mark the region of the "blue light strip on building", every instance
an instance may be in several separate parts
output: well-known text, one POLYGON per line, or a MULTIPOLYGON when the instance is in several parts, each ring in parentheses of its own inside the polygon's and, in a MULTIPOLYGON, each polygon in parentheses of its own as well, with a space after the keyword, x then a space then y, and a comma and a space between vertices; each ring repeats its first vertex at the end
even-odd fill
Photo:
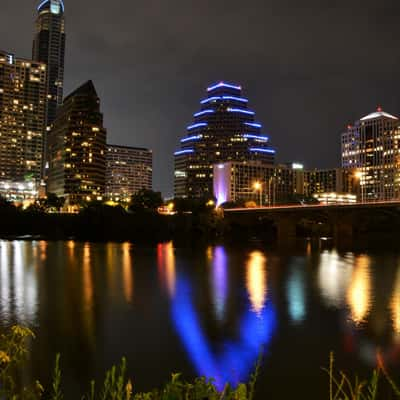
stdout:
POLYGON ((185 138, 181 139, 181 143, 183 143, 194 140, 198 140, 202 138, 202 135, 194 135, 196 136, 192 136, 185 138))
POLYGON ((192 149, 186 149, 184 150, 178 151, 173 154, 176 156, 185 154, 194 153, 194 150, 192 149))
POLYGON ((196 124, 188 126, 187 129, 187 130, 191 130, 199 127, 205 127, 209 124, 205 123, 196 123, 196 124))
MULTIPOLYGON (((50 2, 50 0, 44 0, 42 3, 41 2, 37 8, 37 12, 38 11, 46 4, 50 2)), ((64 6, 63 0, 60 0, 61 7, 63 12, 65 11, 64 6)))
POLYGON ((215 89, 219 88, 224 87, 237 90, 241 90, 241 86, 238 86, 229 84, 222 82, 221 82, 217 84, 207 88, 208 93, 209 92, 215 89))
POLYGON ((260 140, 264 141, 268 141, 269 139, 269 137, 265 136, 261 136, 249 134, 246 134, 242 136, 244 137, 244 138, 260 140))
POLYGON ((261 124, 257 123, 253 123, 245 122, 244 124, 248 126, 254 127, 257 128, 261 128, 262 126, 261 124))
POLYGON ((224 100, 229 100, 236 101, 244 103, 248 103, 248 99, 243 98, 234 96, 221 96, 223 97, 218 96, 214 96, 209 98, 208 98, 201 101, 201 104, 206 104, 213 101, 224 100))
POLYGON ((206 114, 210 114, 216 112, 213 110, 204 110, 199 112, 195 114, 194 113, 194 117, 198 117, 206 114))
POLYGON ((255 115, 255 113, 251 111, 245 110, 234 108, 228 108, 227 111, 232 112, 236 112, 245 114, 250 115, 255 115))
POLYGON ((213 96, 215 97, 212 97, 205 99, 200 102, 201 104, 205 104, 213 101, 221 100, 222 98, 218 96, 213 96))
POLYGON ((225 100, 232 100, 245 103, 248 103, 248 100, 244 98, 233 96, 223 96, 222 99, 225 100))
POLYGON ((249 151, 256 152, 262 152, 271 154, 275 154, 275 150, 271 149, 255 148, 250 148, 249 151))

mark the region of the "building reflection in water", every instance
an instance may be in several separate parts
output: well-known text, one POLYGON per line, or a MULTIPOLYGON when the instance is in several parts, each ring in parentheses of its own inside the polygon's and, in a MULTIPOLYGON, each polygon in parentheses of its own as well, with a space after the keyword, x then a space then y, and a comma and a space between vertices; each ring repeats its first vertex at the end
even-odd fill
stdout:
POLYGON ((306 314, 306 300, 305 275, 305 263, 295 259, 291 266, 286 289, 287 289, 287 293, 288 307, 289 316, 292 322, 297 323, 304 321, 306 314))
POLYGON ((222 246, 218 246, 214 248, 212 259, 211 257, 212 274, 210 274, 213 299, 214 308, 217 320, 222 321, 225 315, 226 302, 228 293, 228 272, 227 257, 226 250, 222 246))
POLYGON ((318 282, 322 298, 325 304, 330 307, 340 308, 346 304, 346 294, 352 278, 352 273, 354 260, 354 256, 350 253, 341 258, 335 250, 325 251, 321 254, 318 272, 318 282))
POLYGON ((158 271, 161 282, 166 288, 170 297, 173 298, 175 294, 176 286, 176 271, 175 258, 173 242, 158 244, 157 249, 157 261, 158 271))
POLYGON ((350 286, 349 286, 347 294, 347 299, 350 310, 350 319, 357 325, 365 322, 371 308, 371 285, 370 258, 366 256, 360 256, 355 258, 355 263, 350 286))
MULTIPOLYGON (((276 325, 276 312, 272 302, 266 299, 266 285, 265 258, 262 253, 256 252, 251 254, 248 263, 248 287, 250 294, 250 300, 241 316, 238 316, 238 329, 236 338, 232 339, 225 338, 218 352, 212 344, 210 339, 207 335, 199 312, 196 308, 193 296, 195 284, 187 275, 181 273, 177 276, 175 297, 171 300, 171 310, 173 322, 176 330, 188 355, 196 370, 198 375, 214 378, 216 386, 222 390, 226 382, 236 384, 247 380, 252 370, 262 348, 268 345, 274 333, 276 325)), ((215 266, 222 265, 226 262, 225 252, 224 248, 215 248, 212 261, 215 266)), ((215 273, 212 278, 225 280, 226 288, 229 283, 225 273, 215 273)), ((212 287, 218 292, 228 293, 228 288, 227 290, 213 282, 212 287)))
POLYGON ((264 306, 266 300, 267 294, 267 288, 266 281, 267 277, 266 266, 266 259, 264 255, 259 251, 255 251, 250 254, 249 259, 246 266, 246 284, 249 295, 249 298, 252 305, 252 309, 257 313, 260 313, 264 306))

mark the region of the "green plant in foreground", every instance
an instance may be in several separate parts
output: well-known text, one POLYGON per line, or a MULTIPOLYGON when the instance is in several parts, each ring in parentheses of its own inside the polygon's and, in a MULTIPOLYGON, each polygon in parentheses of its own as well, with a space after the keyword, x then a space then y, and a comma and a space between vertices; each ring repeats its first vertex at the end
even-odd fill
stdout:
POLYGON ((329 369, 323 369, 329 374, 329 400, 377 400, 380 386, 379 384, 381 375, 385 378, 385 383, 388 384, 391 391, 395 398, 400 399, 400 390, 388 373, 384 365, 382 358, 378 352, 377 359, 378 367, 374 369, 370 378, 366 380, 360 380, 356 375, 353 381, 342 370, 335 374, 334 367, 334 356, 331 352, 330 357, 329 369))

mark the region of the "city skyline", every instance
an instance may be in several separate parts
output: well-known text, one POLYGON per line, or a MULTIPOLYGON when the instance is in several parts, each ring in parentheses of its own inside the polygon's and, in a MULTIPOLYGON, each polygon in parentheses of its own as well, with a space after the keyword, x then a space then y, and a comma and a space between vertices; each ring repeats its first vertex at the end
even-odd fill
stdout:
MULTIPOLYGON (((69 93, 87 79, 93 79, 102 100, 106 126, 110 134, 110 142, 152 148, 155 156, 154 188, 168 195, 173 189, 173 154, 193 109, 204 86, 213 81, 225 80, 242 82, 247 94, 252 98, 253 109, 265 124, 268 133, 272 131, 280 162, 298 159, 310 167, 332 167, 340 164, 340 135, 346 125, 376 108, 378 103, 389 113, 398 114, 399 103, 396 91, 398 59, 395 52, 398 35, 394 22, 400 6, 388 0, 380 4, 368 2, 361 7, 354 1, 345 7, 338 5, 328 11, 310 1, 303 9, 293 8, 291 3, 269 5, 256 1, 251 8, 234 1, 227 10, 218 4, 200 4, 195 11, 188 5, 173 2, 168 5, 172 21, 164 20, 166 5, 154 2, 145 6, 125 5, 120 12, 117 6, 105 14, 100 1, 79 3, 75 0, 68 0, 65 5, 68 36, 66 59, 65 92, 69 93), (244 36, 240 34, 240 24, 243 16, 254 21, 244 36), (208 19, 211 32, 203 30, 201 20, 208 19), (194 24, 189 27, 182 22, 190 16, 194 24), (220 33, 220 41, 211 40, 215 33, 220 33), (362 50, 366 44, 372 57, 362 50), (287 51, 289 43, 293 46, 289 55, 287 51), (122 54, 122 59, 116 63, 117 56, 122 54), (367 24, 372 20, 375 30, 367 24)), ((6 15, 0 16, 0 32, 4 38, 3 48, 21 57, 29 57, 36 2, 20 9, 13 1, 5 0, 6 15)))

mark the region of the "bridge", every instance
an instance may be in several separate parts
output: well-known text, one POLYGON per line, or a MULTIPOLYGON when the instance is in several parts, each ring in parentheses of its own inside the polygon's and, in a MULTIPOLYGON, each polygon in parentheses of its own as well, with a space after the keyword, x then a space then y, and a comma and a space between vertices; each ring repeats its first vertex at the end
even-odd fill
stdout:
POLYGON ((253 224, 258 224, 263 221, 269 221, 275 226, 278 243, 287 243, 296 238, 296 228, 300 221, 305 220, 311 221, 315 223, 324 223, 330 226, 334 238, 336 242, 350 242, 361 227, 367 227, 377 221, 384 226, 390 227, 400 223, 400 201, 386 201, 343 204, 284 205, 269 207, 245 208, 224 209, 224 216, 228 223, 249 227, 253 224))

